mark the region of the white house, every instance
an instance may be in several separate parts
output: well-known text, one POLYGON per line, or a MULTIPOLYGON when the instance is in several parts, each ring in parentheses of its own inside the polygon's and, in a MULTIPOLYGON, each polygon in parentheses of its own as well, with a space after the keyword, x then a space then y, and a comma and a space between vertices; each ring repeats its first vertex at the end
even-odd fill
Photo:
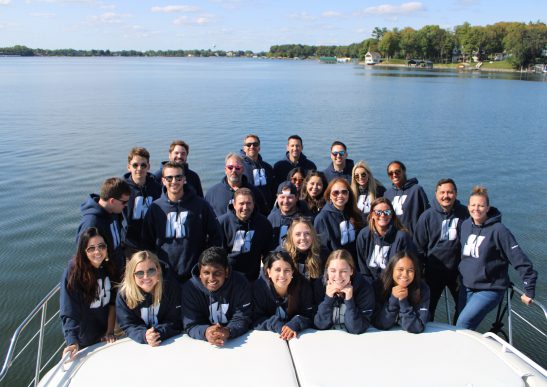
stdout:
POLYGON ((365 64, 370 65, 372 65, 380 63, 381 57, 381 55, 377 52, 367 52, 365 56, 365 64))

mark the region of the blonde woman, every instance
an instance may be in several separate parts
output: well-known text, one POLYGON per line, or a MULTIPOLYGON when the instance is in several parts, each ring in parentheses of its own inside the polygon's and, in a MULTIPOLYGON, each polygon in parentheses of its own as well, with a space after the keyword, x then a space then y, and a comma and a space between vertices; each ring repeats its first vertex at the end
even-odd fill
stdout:
POLYGON ((382 197, 386 189, 379 181, 375 179, 370 168, 368 166, 364 161, 360 160, 354 166, 352 170, 351 189, 356 199, 358 208, 363 213, 365 220, 370 212, 370 205, 377 197, 382 197))
POLYGON ((166 280, 163 275, 162 267, 156 255, 148 251, 140 251, 134 254, 126 266, 125 275, 116 302, 116 308, 118 323, 128 337, 139 343, 148 344, 153 347, 160 345, 163 341, 181 332, 182 328, 181 301, 179 283, 166 280))

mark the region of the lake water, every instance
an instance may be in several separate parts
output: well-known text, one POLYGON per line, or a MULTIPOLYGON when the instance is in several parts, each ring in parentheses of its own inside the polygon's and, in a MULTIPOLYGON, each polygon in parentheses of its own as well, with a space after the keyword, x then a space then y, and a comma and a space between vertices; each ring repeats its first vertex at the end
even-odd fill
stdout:
MULTIPOLYGON (((546 304, 547 203, 546 199, 547 131, 547 84, 545 76, 367 68, 355 65, 323 65, 318 62, 215 58, 0 58, 0 160, 5 169, 0 169, 0 292, 0 349, 4 356, 8 338, 22 319, 58 280, 75 247, 75 232, 80 219, 79 205, 90 192, 97 192, 104 178, 124 173, 129 148, 143 145, 151 152, 153 171, 167 156, 169 143, 178 137, 190 143, 189 166, 200 174, 205 189, 221 179, 225 154, 240 149, 245 133, 257 133, 262 139, 262 156, 272 164, 283 156, 287 137, 296 132, 304 138, 304 153, 322 169, 329 163, 329 145, 334 139, 346 142, 352 160, 366 160, 380 180, 386 184, 385 165, 394 158, 406 162, 409 177, 417 177, 432 200, 436 180, 451 176, 458 184, 461 199, 465 202, 472 186, 479 183, 489 188, 492 204, 501 210, 504 220, 540 272, 536 298, 546 304)), ((526 330, 515 337, 516 344, 545 366, 546 339, 532 340, 526 330)), ((545 320, 539 320, 545 332, 545 320)), ((521 280, 513 276, 520 288, 521 280)))

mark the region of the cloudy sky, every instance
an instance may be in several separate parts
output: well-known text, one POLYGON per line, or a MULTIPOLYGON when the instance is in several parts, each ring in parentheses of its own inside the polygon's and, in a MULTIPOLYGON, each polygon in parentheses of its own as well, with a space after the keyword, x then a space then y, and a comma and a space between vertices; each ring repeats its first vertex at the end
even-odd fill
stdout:
POLYGON ((547 0, 429 0, 402 2, 387 0, 194 0, 64 0, 0 0, 0 47, 19 44, 34 48, 108 49, 112 50, 131 49, 141 50, 156 49, 207 49, 268 51, 273 44, 298 43, 313 45, 347 45, 370 37, 374 27, 401 28, 408 26, 418 29, 425 25, 436 24, 444 28, 451 28, 466 21, 474 25, 492 24, 499 21, 547 21, 547 0))

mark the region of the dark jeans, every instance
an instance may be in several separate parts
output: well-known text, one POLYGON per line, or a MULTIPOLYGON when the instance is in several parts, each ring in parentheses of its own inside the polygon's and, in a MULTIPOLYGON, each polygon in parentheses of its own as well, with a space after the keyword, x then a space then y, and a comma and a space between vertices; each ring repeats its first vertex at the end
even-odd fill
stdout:
POLYGON ((459 274, 458 270, 449 270, 445 268, 427 267, 425 279, 430 289, 429 321, 434 321, 435 311, 439 300, 446 286, 448 288, 456 306, 453 321, 454 323, 457 318, 459 299, 458 293, 459 287, 459 282, 458 280, 459 274))

